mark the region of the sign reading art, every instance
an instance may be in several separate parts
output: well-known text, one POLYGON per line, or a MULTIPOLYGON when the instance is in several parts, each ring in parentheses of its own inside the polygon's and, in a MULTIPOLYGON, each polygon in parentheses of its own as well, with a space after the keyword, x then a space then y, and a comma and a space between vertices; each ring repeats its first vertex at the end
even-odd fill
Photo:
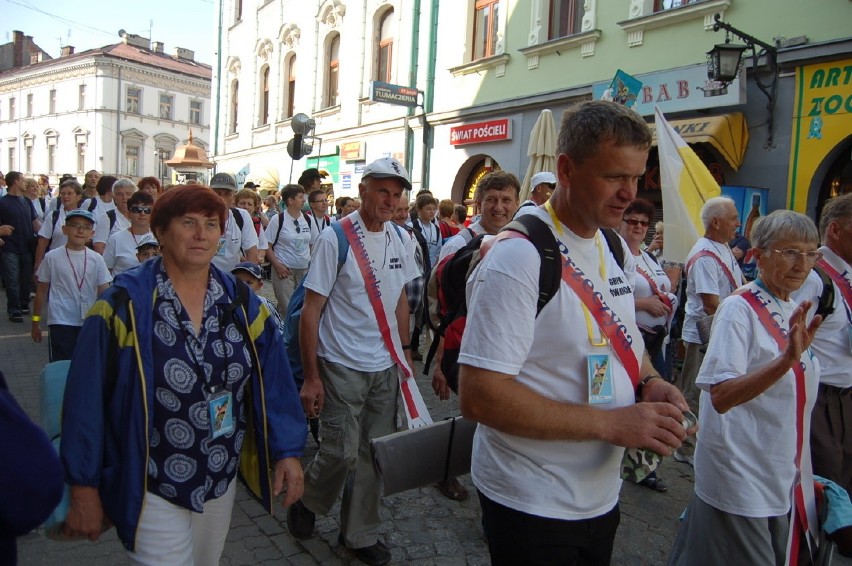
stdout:
POLYGON ((507 118, 498 119, 452 127, 450 130, 450 144, 454 146, 477 143, 482 143, 509 140, 511 139, 511 119, 507 118))
POLYGON ((345 161, 361 161, 365 160, 366 150, 366 144, 363 142, 348 142, 340 145, 340 158, 345 161))

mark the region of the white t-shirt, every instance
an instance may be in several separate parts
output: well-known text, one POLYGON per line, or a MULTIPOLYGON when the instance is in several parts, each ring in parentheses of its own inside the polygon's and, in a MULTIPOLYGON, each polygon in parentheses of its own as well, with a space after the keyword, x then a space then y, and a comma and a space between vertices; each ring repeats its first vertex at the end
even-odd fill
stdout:
MULTIPOLYGON (((634 298, 647 298, 655 295, 647 279, 639 271, 649 276, 655 283, 659 291, 666 294, 673 304, 672 312, 677 308, 677 297, 671 293, 671 281, 661 266, 646 252, 642 251, 638 256, 634 256, 637 266, 637 272, 634 281, 634 298)), ((645 311, 637 309, 636 314, 636 321, 640 328, 651 329, 659 325, 667 325, 669 316, 654 317, 645 311)))
POLYGON ((147 237, 153 237, 150 232, 142 235, 135 235, 129 229, 118 233, 111 235, 107 243, 104 254, 104 261, 113 274, 117 275, 134 267, 140 264, 137 258, 137 244, 147 237))
POLYGON ((278 239, 273 250, 276 258, 289 268, 300 269, 307 269, 311 259, 311 228, 301 212, 294 218, 286 211, 273 217, 267 226, 266 237, 269 242, 273 242, 278 239), (279 224, 283 217, 283 225, 279 224))
POLYGON ((308 210, 307 215, 308 213, 311 235, 311 246, 313 246, 320 233, 327 227, 330 225, 331 221, 327 220, 323 217, 318 217, 308 210))
MULTIPOLYGON (((491 249, 469 279, 467 289, 469 309, 459 363, 516 376, 515 380, 542 396, 561 402, 584 404, 588 402, 587 355, 609 354, 613 391, 613 402, 597 405, 605 411, 634 404, 634 389, 628 374, 610 346, 593 347, 587 333, 581 299, 564 282, 536 319, 540 262, 539 254, 527 239, 515 238, 501 241, 491 249)), ((624 449, 601 441, 564 441, 538 440, 511 435, 480 424, 474 438, 471 475, 475 486, 489 498, 512 509, 544 517, 571 520, 594 518, 611 510, 617 503, 621 484, 620 465, 624 449)), ((571 258, 627 328, 634 354, 640 361, 645 347, 635 321, 634 303, 627 275, 618 266, 600 232, 592 239, 581 238, 562 225, 563 235, 557 237, 568 249, 571 258), (605 256, 605 279, 601 275, 599 256, 605 256)), ((635 272, 635 262, 624 245, 626 270, 635 272)), ((552 226, 548 212, 538 209, 533 213, 552 226)), ((592 315, 593 340, 601 338, 599 328, 592 315)))
MULTIPOLYGON (((816 332, 811 347, 820 362, 821 373, 820 382, 832 386, 842 388, 852 387, 852 335, 849 330, 852 326, 852 305, 847 305, 840 290, 834 285, 834 312, 825 318, 816 332)), ((811 271, 803 286, 790 296, 797 304, 809 299, 813 303, 809 315, 809 322, 815 313, 823 288, 822 280, 815 271, 811 271)), ((821 247, 825 260, 849 281, 852 281, 852 267, 827 247, 821 247)))
POLYGON ((103 200, 100 196, 96 197, 96 198, 99 203, 99 204, 103 209, 105 211, 111 210, 115 210, 116 206, 113 201, 108 202, 104 201, 103 200))
POLYGON ((53 222, 53 211, 51 210, 47 215, 39 231, 38 235, 45 238, 50 241, 48 251, 62 247, 67 243, 67 238, 61 228, 65 223, 65 208, 60 206, 59 213, 55 225, 53 222))
POLYGON ((130 228, 131 226, 131 221, 126 217, 116 208, 115 211, 116 220, 110 232, 110 237, 114 234, 130 228))
MULTIPOLYGON (((318 355, 328 361, 341 364, 351 369, 368 372, 381 371, 393 365, 390 354, 383 342, 374 311, 366 292, 365 283, 351 246, 345 262, 337 274, 338 238, 334 229, 322 231, 317 241, 311 265, 304 283, 304 287, 329 298, 320 322, 319 331, 318 355)), ((420 275, 413 258, 416 242, 408 236, 403 228, 392 226, 392 222, 385 222, 381 232, 364 231, 363 241, 379 284, 383 306, 388 319, 391 333, 398 333, 395 310, 404 285, 420 275)), ((349 216, 356 225, 363 225, 360 213, 354 212, 349 216)))
POLYGON ((229 210, 224 232, 217 252, 213 258, 212 263, 224 271, 230 272, 240 260, 241 254, 249 249, 258 247, 258 237, 252 219, 246 210, 238 209, 229 210), (243 220, 242 230, 234 218, 235 210, 240 214, 243 220))
POLYGON ((703 256, 697 259, 687 272, 687 297, 682 337, 685 342, 697 344, 701 342, 696 325, 698 320, 706 316, 700 294, 718 295, 720 302, 742 284, 742 273, 730 249, 727 244, 715 242, 705 237, 701 237, 687 256, 686 263, 696 254, 706 249, 721 259, 722 263, 728 267, 737 284, 733 286, 720 265, 714 258, 703 256))
MULTIPOLYGON (((695 383, 701 389, 698 439, 695 456, 695 492, 706 503, 725 512, 748 517, 767 517, 785 514, 789 511, 795 472, 794 459, 796 451, 796 417, 795 378, 792 370, 759 396, 720 415, 713 407, 709 391, 713 385, 743 375, 767 365, 781 354, 776 343, 751 306, 740 295, 732 295, 722 302, 714 317, 712 337, 695 383)), ((788 329, 788 319, 797 305, 792 301, 779 301, 752 281, 745 288, 759 291, 762 300, 783 329, 788 329)), ((809 349, 800 357, 805 369, 807 394, 806 415, 810 415, 815 400, 819 373, 819 362, 809 349)))
POLYGON ((430 265, 434 266, 438 263, 443 241, 439 226, 434 222, 425 223, 418 219, 414 221, 416 222, 415 229, 418 229, 426 242, 430 261, 430 265))
POLYGON ((455 253, 469 243, 475 237, 486 232, 479 222, 474 222, 467 228, 462 227, 458 233, 445 241, 440 250, 438 262, 439 262, 451 254, 455 253), (468 228, 474 233, 472 236, 468 228))
POLYGON ((75 326, 82 326, 84 315, 94 303, 97 297, 98 286, 111 282, 112 278, 101 255, 87 248, 81 251, 69 250, 63 246, 46 254, 36 274, 39 281, 50 284, 48 299, 48 324, 75 326))
POLYGON ((50 200, 46 198, 44 208, 39 197, 31 200, 34 209, 37 217, 39 221, 44 222, 45 214, 46 210, 50 208, 50 200))

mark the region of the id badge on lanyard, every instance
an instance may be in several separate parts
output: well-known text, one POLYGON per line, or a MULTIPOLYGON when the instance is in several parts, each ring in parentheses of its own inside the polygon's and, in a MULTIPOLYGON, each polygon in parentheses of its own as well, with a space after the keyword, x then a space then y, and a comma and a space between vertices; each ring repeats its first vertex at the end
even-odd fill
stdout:
POLYGON ((233 410, 233 397, 231 391, 222 386, 212 386, 206 392, 210 428, 211 440, 233 432, 235 428, 235 424, 233 410))
POLYGON ((613 388, 611 364, 611 356, 608 354, 595 354, 587 356, 587 368, 588 396, 590 404, 606 404, 613 402, 613 388))

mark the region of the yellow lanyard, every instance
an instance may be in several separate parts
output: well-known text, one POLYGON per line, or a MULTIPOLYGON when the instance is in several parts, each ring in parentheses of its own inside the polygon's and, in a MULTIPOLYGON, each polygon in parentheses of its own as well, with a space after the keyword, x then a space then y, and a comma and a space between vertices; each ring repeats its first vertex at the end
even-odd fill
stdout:
MULTIPOLYGON (((585 304, 581 302, 581 306, 583 311, 588 338, 591 345, 595 347, 602 347, 608 345, 608 340, 604 334, 599 331, 599 340, 595 341, 591 315, 585 304)), ((605 284, 607 281, 607 277, 603 246, 600 240, 600 232, 595 233, 595 243, 598 250, 599 260, 599 273, 605 284)), ((562 225, 555 212, 555 211, 549 199, 545 204, 545 208, 551 217, 554 227, 559 235, 563 235, 562 225)))

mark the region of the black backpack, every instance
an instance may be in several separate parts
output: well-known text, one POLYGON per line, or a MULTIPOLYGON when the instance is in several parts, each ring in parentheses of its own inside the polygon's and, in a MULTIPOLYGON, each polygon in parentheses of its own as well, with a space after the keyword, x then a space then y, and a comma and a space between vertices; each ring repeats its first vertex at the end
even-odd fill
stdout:
POLYGON ((824 319, 835 311, 834 306, 835 291, 833 281, 821 267, 815 264, 814 270, 820 278, 823 285, 823 289, 818 301, 815 315, 821 315, 824 319))
MULTIPOLYGON (((467 314, 466 295, 466 283, 469 275, 481 259, 480 250, 485 234, 475 237, 465 246, 442 260, 432 269, 427 286, 428 325, 443 339, 444 352, 441 362, 441 368, 451 389, 457 392, 458 378, 458 357, 467 314)), ((549 226, 535 215, 523 215, 510 222, 501 231, 512 231, 520 233, 534 245, 541 258, 539 277, 539 296, 537 304, 537 316, 558 290, 561 282, 562 259, 557 242, 549 226)), ((428 376, 428 371, 440 341, 435 337, 424 364, 424 373, 428 376)))

